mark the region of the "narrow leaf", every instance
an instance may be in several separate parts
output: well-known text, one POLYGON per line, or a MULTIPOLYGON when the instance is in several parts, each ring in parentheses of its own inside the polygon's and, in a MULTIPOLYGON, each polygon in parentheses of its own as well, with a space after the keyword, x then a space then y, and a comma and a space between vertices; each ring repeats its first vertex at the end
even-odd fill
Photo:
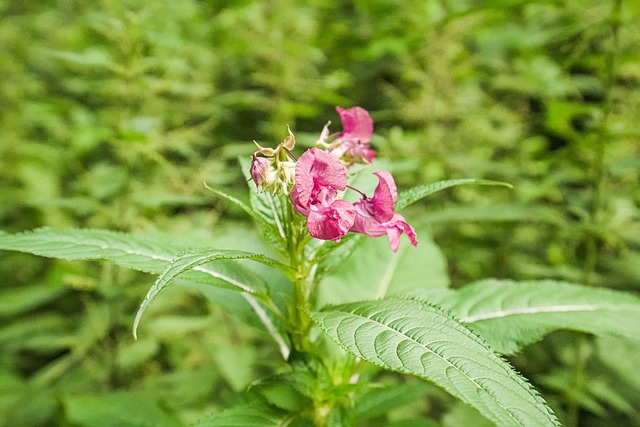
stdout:
MULTIPOLYGON (((289 267, 277 261, 262 255, 244 251, 232 250, 221 250, 206 248, 202 249, 191 249, 184 252, 173 260, 164 270, 150 289, 142 302, 134 320, 133 330, 133 334, 137 339, 137 329, 142 315, 154 298, 174 279, 180 275, 188 271, 210 262, 224 260, 230 260, 247 259, 255 261, 271 266, 277 267, 283 270, 289 269, 289 267)), ((259 294, 259 292, 243 283, 229 279, 228 283, 232 285, 231 289, 245 292, 251 294, 259 294)))
POLYGON ((504 354, 511 354, 538 340, 551 331, 561 329, 568 329, 600 335, 618 335, 637 340, 640 329, 640 299, 633 295, 618 291, 584 286, 554 281, 536 281, 518 282, 491 279, 474 283, 432 301, 448 310, 490 343, 493 348, 504 354))
POLYGON ((104 230, 84 229, 57 230, 50 228, 41 228, 36 230, 15 234, 0 234, 0 249, 30 253, 41 256, 69 260, 107 260, 121 266, 148 273, 160 273, 165 266, 174 256, 169 249, 148 243, 145 239, 123 233, 104 230))
POLYGON ((402 192, 399 195, 395 206, 396 210, 400 210, 427 196, 445 189, 461 185, 486 185, 503 186, 512 188, 512 185, 504 182, 478 179, 458 179, 454 180, 440 181, 428 184, 417 186, 402 192))
POLYGON ((238 206, 253 219, 258 222, 263 221, 263 218, 254 212, 250 207, 240 200, 224 192, 215 189, 210 187, 205 183, 205 188, 212 192, 218 196, 238 206))
POLYGON ((324 332, 354 355, 387 369, 416 376, 433 382, 464 402, 474 407, 488 419, 501 426, 555 426, 559 424, 553 412, 536 392, 508 363, 493 352, 484 341, 444 311, 421 301, 395 298, 354 303, 331 307, 324 311, 311 313, 311 316, 324 332))

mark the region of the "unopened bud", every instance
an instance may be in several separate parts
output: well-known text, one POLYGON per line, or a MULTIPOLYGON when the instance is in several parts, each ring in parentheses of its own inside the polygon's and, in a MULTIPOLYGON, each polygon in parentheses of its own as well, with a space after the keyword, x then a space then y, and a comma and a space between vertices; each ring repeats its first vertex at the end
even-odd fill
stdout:
POLYGON ((260 188, 263 183, 267 178, 267 174, 270 167, 270 163, 269 160, 263 157, 258 157, 254 152, 253 159, 251 164, 250 173, 252 178, 257 188, 260 188))

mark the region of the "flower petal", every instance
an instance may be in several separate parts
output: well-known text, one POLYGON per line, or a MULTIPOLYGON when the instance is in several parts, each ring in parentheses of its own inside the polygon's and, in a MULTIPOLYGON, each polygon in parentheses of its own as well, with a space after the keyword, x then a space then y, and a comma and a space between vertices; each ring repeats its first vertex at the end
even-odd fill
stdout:
POLYGON ((394 214, 394 205, 397 199, 397 189, 393 177, 389 172, 380 170, 373 173, 380 179, 378 185, 374 191, 374 194, 371 200, 372 210, 372 214, 377 221, 383 223, 391 220, 394 214))
POLYGON ((292 189, 292 198, 295 207, 297 205, 306 210, 313 203, 316 195, 323 187, 330 187, 336 190, 343 191, 346 187, 347 183, 346 170, 338 158, 326 152, 317 148, 312 148, 304 153, 298 160, 295 167, 295 197, 292 189))
POLYGON ((399 249, 400 237, 403 232, 406 234, 413 246, 417 246, 416 234, 414 229, 407 223, 402 215, 395 213, 392 220, 382 225, 386 230, 387 235, 389 239, 391 248, 394 253, 399 249))
POLYGON ((356 140, 366 145, 371 139, 373 132, 373 122, 367 110, 360 107, 355 107, 346 109, 335 107, 341 118, 343 127, 343 132, 340 138, 344 140, 356 140))
POLYGON ((307 228, 309 232, 313 237, 324 240, 330 240, 339 241, 353 226, 356 215, 356 209, 352 204, 344 200, 336 200, 328 206, 312 206, 309 212, 307 228))

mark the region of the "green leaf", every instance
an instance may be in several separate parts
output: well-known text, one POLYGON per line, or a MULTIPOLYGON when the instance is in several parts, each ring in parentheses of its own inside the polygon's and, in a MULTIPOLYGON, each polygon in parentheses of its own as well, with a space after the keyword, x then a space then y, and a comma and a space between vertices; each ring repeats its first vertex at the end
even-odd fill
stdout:
POLYGON ((151 395, 140 391, 120 391, 107 394, 91 396, 70 396, 64 399, 65 412, 69 420, 76 425, 103 427, 129 426, 142 427, 147 426, 151 427, 162 426, 172 427, 181 425, 180 421, 175 417, 167 413, 151 395))
MULTIPOLYGON (((145 237, 104 230, 82 229, 59 230, 48 228, 41 228, 36 230, 15 234, 0 234, 0 249, 19 251, 47 257, 70 260, 107 260, 117 265, 147 273, 160 274, 176 256, 178 249, 157 240, 152 241, 145 237)), ((218 262, 215 269, 208 266, 197 266, 182 278, 195 282, 229 289, 254 290, 258 287, 262 288, 263 284, 253 275, 231 262, 218 262)))
POLYGON ((428 380, 441 387, 454 396, 474 407, 488 419, 501 426, 555 426, 559 424, 554 414, 538 394, 507 362, 502 359, 481 339, 443 310, 417 300, 392 298, 383 300, 352 303, 328 308, 324 311, 309 313, 324 332, 354 355, 387 369, 412 375, 428 380))
POLYGON ((195 424, 195 427, 227 427, 231 426, 238 427, 281 427, 286 418, 286 416, 270 407, 256 402, 256 403, 238 406, 224 411, 218 414, 213 415, 195 424))
MULTIPOLYGON (((286 265, 263 255, 244 251, 234 250, 221 250, 209 248, 202 249, 188 249, 171 261, 171 262, 163 271, 149 290, 139 308, 134 321, 133 330, 134 337, 137 337, 137 330, 141 317, 153 299, 174 279, 180 275, 190 270, 197 268, 202 265, 214 261, 248 259, 284 270, 290 269, 286 265)), ((230 279, 226 281, 230 284, 229 289, 240 291, 252 294, 260 295, 261 292, 243 283, 230 279)))
MULTIPOLYGON (((0 233, 0 249, 18 251, 47 257, 71 260, 107 260, 117 265, 152 274, 160 274, 176 256, 177 250, 174 246, 148 237, 104 230, 86 229, 77 229, 59 230, 48 228, 41 228, 36 230, 15 234, 0 233)), ((261 294, 265 288, 263 281, 256 275, 236 264, 231 260, 217 260, 214 266, 198 265, 181 275, 181 279, 197 284, 204 284, 219 288, 246 291, 261 294)), ((280 347, 283 354, 288 354, 288 346, 265 310, 251 294, 243 293, 242 295, 280 347)))
POLYGON ((338 304, 361 300, 373 299, 402 294, 422 297, 434 289, 447 287, 449 283, 446 261, 439 248, 430 238, 425 228, 417 230, 419 241, 418 247, 411 246, 405 237, 397 253, 392 253, 386 236, 375 238, 366 237, 353 253, 348 261, 343 260, 333 271, 323 278, 319 288, 318 300, 320 305, 329 304, 338 304), (421 271, 425 273, 418 275, 414 271, 421 271))
POLYGON ((80 229, 58 230, 47 227, 16 234, 0 234, 0 249, 24 252, 46 257, 70 260, 108 260, 118 265, 147 273, 159 273, 172 258, 175 254, 166 248, 151 244, 142 238, 123 233, 104 230, 86 229, 80 229))
POLYGON ((249 190, 249 201, 251 206, 247 212, 254 218, 261 228, 264 234, 265 239, 277 250, 283 254, 287 254, 287 247, 286 243, 287 235, 286 229, 288 226, 285 216, 285 211, 290 208, 290 202, 287 195, 280 196, 276 196, 268 192, 258 192, 252 183, 250 175, 250 163, 248 159, 241 157, 238 160, 248 184, 249 190))
POLYGON ((445 189, 461 185, 484 185, 503 186, 512 188, 512 185, 504 182, 478 179, 456 179, 454 180, 450 180, 440 181, 428 184, 417 186, 405 191, 401 192, 398 197, 395 207, 397 211, 398 211, 406 207, 427 196, 445 189))
POLYGON ((537 281, 515 282, 507 280, 490 279, 477 282, 432 300, 449 311, 489 342, 493 348, 504 354, 512 354, 525 346, 541 339, 545 334, 558 329, 569 329, 599 335, 618 335, 637 340, 640 329, 640 299, 633 295, 618 291, 584 286, 554 281, 537 281))
POLYGON ((367 389, 365 393, 356 396, 356 402, 353 417, 359 422, 382 416, 397 408, 422 399, 430 393, 437 390, 433 385, 423 381, 414 380, 393 385, 367 389))

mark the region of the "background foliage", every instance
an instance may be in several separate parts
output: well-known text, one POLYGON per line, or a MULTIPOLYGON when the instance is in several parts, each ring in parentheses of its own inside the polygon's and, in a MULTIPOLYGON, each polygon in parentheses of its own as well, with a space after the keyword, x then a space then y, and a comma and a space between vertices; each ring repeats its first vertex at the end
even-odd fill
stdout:
MULTIPOLYGON (((133 232, 174 245, 258 250, 245 214, 204 189, 203 182, 243 198, 246 184, 235 159, 253 152, 252 139, 269 146, 281 141, 289 124, 302 145, 312 143, 328 118, 337 122, 334 106, 360 105, 371 111, 376 125, 375 147, 391 164, 400 189, 434 180, 471 177, 510 181, 516 189, 460 187, 413 206, 406 216, 433 236, 422 240, 433 287, 458 286, 484 278, 557 279, 640 293, 640 127, 640 5, 630 1, 350 1, 195 1, 104 0, 94 3, 69 0, 30 2, 0 1, 0 230, 17 231, 43 226, 104 228, 133 232)), ((154 277, 102 263, 62 262, 3 251, 0 262, 0 425, 177 425, 196 422, 208 414, 242 402, 241 392, 280 355, 256 324, 230 317, 211 291, 207 299, 187 287, 170 289, 151 306, 137 343, 129 335, 134 313, 154 277)), ((640 347, 635 341, 558 332, 510 357, 510 361, 533 382, 567 426, 639 425, 640 376, 634 366, 640 347)), ((480 425, 480 416, 431 386, 371 368, 370 380, 393 385, 397 396, 370 391, 354 416, 364 425, 442 425, 480 425)), ((280 398, 283 391, 265 386, 250 390, 280 398)), ((228 298, 230 305, 244 302, 228 298)))

